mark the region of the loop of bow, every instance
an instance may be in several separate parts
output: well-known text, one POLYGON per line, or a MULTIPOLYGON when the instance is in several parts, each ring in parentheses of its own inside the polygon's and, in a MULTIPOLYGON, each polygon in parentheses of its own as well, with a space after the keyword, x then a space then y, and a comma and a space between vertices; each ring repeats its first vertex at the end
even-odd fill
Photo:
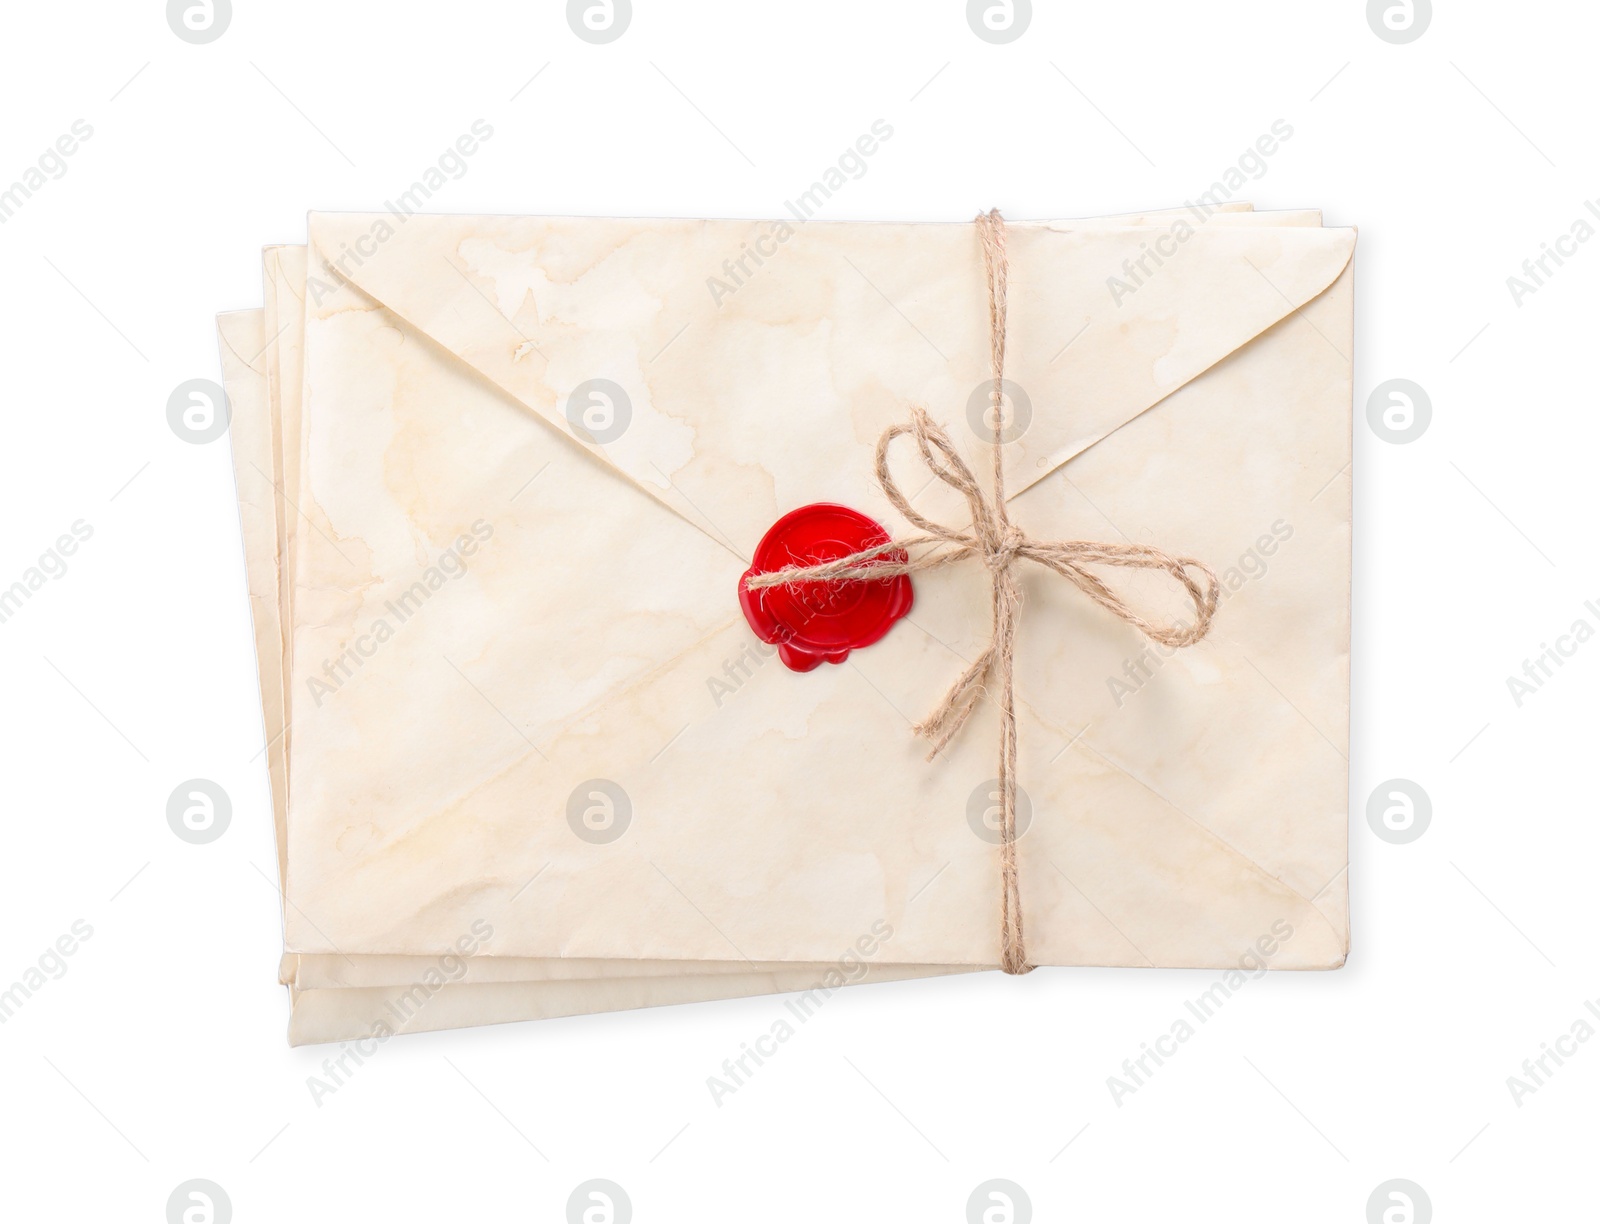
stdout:
POLYGON ((907 424, 893 425, 882 434, 876 448, 876 479, 886 498, 921 535, 896 539, 819 564, 797 565, 749 578, 750 589, 813 582, 880 580, 941 567, 973 556, 981 560, 993 578, 991 640, 914 732, 932 741, 931 761, 963 726, 994 681, 998 689, 1001 735, 998 787, 1000 809, 1002 969, 1011 974, 1028 973, 1016 860, 1016 727, 1013 672, 1015 633, 1021 599, 1015 571, 1019 560, 1040 564, 1073 583, 1080 591, 1157 643, 1178 649, 1205 638, 1218 605, 1219 585, 1212 569, 1197 559, 1174 556, 1151 546, 1123 543, 1034 540, 1009 521, 1004 487, 1002 427, 999 410, 1004 367, 1006 283, 1005 229, 998 210, 977 218, 989 285, 994 415, 992 496, 986 493, 944 429, 915 407, 907 424), (912 506, 888 471, 889 446, 900 436, 910 436, 931 473, 966 499, 971 526, 956 530, 925 517, 912 506), (1160 624, 1139 614, 1087 567, 1103 566, 1164 571, 1179 583, 1194 605, 1195 623, 1160 624), (1190 571, 1203 575, 1204 589, 1190 571))

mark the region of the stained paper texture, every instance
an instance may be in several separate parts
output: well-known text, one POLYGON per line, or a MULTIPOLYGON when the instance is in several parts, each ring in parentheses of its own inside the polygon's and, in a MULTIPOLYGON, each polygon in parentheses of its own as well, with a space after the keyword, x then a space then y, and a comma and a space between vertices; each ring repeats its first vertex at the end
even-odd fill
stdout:
MULTIPOLYGON (((906 531, 871 477, 877 436, 922 404, 983 474, 989 467, 987 300, 973 226, 806 223, 729 292, 707 282, 772 223, 312 214, 307 245, 266 252, 266 309, 221 318, 285 902, 285 965, 297 1041, 548 1016, 995 967, 998 959, 998 846, 990 823, 999 715, 987 704, 932 763, 910 729, 987 641, 990 580, 979 562, 917 574, 915 608, 881 642, 803 676, 784 669, 740 616, 735 586, 766 528, 799 504, 836 501, 906 531)), ((1010 223, 1007 478, 1011 516, 1030 536, 1132 542, 1205 559, 1220 575, 1224 599, 1209 637, 1177 653, 1155 647, 1048 570, 1025 568, 1018 644, 1019 776, 1027 816, 1018 847, 1029 956, 1038 965, 1223 966, 1268 943, 1276 968, 1336 968, 1345 956, 1352 230, 1323 228, 1316 213, 1182 212, 1084 222, 1010 223)), ((964 507, 909 454, 894 454, 895 475, 921 513, 964 527, 964 507)), ((1157 575, 1106 575, 1147 614, 1182 617, 1188 600, 1157 575)))

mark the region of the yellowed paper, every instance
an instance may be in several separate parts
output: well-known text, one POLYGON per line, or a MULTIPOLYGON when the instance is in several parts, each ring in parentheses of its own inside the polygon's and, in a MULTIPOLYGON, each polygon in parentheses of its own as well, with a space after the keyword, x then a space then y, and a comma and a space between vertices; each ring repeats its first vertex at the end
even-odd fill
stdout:
MULTIPOLYGON (((289 849, 286 976, 301 1010, 366 1023, 374 990, 401 988, 475 921, 492 922, 496 937, 447 988, 479 1022, 797 987, 827 971, 865 930, 888 929, 863 980, 994 964, 994 854, 966 818, 993 767, 993 719, 977 718, 943 761, 927 767, 904 729, 982 643, 986 597, 981 573, 920 575, 913 621, 824 678, 749 667, 722 720, 706 684, 754 641, 731 600, 742 557, 781 510, 811 500, 844 500, 897 526, 869 479, 871 441, 909 402, 926 402, 986 465, 981 433, 958 428, 985 359, 977 344, 976 267, 957 227, 808 226, 732 299, 693 303, 706 253, 750 224, 414 218, 362 254, 375 218, 313 217, 313 258, 292 247, 268 253, 269 324, 274 337, 276 478, 300 506, 275 528, 285 703, 313 761, 284 748, 274 780, 289 849), (579 842, 566 821, 573 788, 596 777, 619 785, 637 822, 641 796, 657 819, 607 847, 579 842), (575 434, 562 401, 586 363, 628 390, 629 429, 597 445, 575 434), (367 659, 348 647, 426 574, 455 568, 367 659), (949 265, 911 293, 916 312, 885 300, 874 275, 899 246, 912 270, 949 265), (358 750, 347 775, 333 761, 407 713, 436 740, 358 750), (492 696, 468 671, 512 679, 521 704, 492 696), (623 915, 596 922, 584 898, 621 896, 623 915), (907 335, 891 338, 868 312, 864 288, 907 335), (745 494, 730 500, 699 473, 727 470, 745 494), (629 582, 596 589, 619 545, 629 582), (370 818, 328 822, 365 788, 370 818), (687 323, 652 350, 676 300, 687 323), (732 761, 740 774, 723 795, 705 784, 732 761), (421 784, 396 804, 388 769, 421 784), (330 901, 340 890, 374 902, 370 910, 330 901), (875 372, 864 357, 877 344, 891 354, 875 372)), ((1020 848, 1033 959, 1066 963, 1219 964, 1268 942, 1275 965, 1327 967, 1345 955, 1343 735, 1347 715, 1348 487, 1333 478, 1348 459, 1349 231, 1321 231, 1317 213, 1214 215, 1130 293, 1113 297, 1108 279, 1173 219, 1012 226, 1012 366, 1035 409, 1027 431, 1007 448, 1015 515, 1033 534, 1135 539, 1212 559, 1229 588, 1218 630, 1200 649, 1165 659, 1045 574, 1029 575, 1022 636, 1023 783, 1035 812, 1020 848), (1321 614, 1300 660, 1273 597, 1321 614), (1228 450, 1269 475, 1246 489, 1215 465, 1228 450), (1219 759, 1210 740, 1247 710, 1240 749, 1219 759), (1191 521, 1183 502, 1211 484, 1219 521, 1191 521), (1310 785, 1319 816, 1268 811, 1273 795, 1303 804, 1310 785), (1334 461, 1309 494, 1291 476, 1325 456, 1334 461), (1289 754, 1247 779, 1250 749, 1289 754), (1078 325, 1046 354, 1042 335, 1067 320, 1078 325), (1283 734, 1289 707, 1303 710, 1300 736, 1283 734)))

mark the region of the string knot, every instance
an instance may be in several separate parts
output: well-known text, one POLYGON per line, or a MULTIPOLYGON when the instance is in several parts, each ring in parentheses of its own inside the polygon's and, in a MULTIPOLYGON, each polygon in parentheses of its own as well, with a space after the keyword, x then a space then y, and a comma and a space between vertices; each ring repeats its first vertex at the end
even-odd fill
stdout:
POLYGON ((1027 542, 1027 538, 1021 530, 1008 522, 993 542, 983 553, 983 561, 987 568, 993 572, 998 573, 1010 567, 1014 562, 1018 553, 1027 542))

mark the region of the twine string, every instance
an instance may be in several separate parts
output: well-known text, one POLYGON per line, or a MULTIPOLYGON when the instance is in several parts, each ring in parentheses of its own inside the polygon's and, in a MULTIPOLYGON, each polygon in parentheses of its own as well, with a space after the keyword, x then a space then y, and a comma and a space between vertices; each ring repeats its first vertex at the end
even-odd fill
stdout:
POLYGON ((1014 975, 1030 972, 1019 888, 1016 842, 1017 740, 1014 687, 1015 636, 1022 598, 1016 571, 1019 560, 1037 563, 1073 583, 1080 591, 1155 642, 1175 649, 1192 645, 1207 635, 1220 598, 1217 577, 1206 563, 1145 545, 1074 540, 1036 541, 1010 522, 1004 489, 1002 403, 1006 341, 1007 260, 1005 224, 998 210, 976 217, 985 266, 989 305, 992 394, 992 495, 986 493, 944 429, 917 406, 908 423, 892 425, 878 438, 874 476, 890 504, 921 534, 896 539, 819 564, 790 566, 747 579, 752 589, 817 582, 882 580, 938 568, 972 557, 980 559, 992 577, 990 642, 913 732, 931 742, 930 761, 955 737, 993 684, 1000 717, 999 766, 1001 890, 1001 969, 1014 975), (928 470, 967 501, 971 525, 959 530, 931 520, 914 509, 888 470, 889 447, 901 436, 910 437, 928 470), (1195 623, 1160 623, 1143 617, 1092 571, 1090 566, 1164 571, 1179 584, 1195 606, 1195 623))

